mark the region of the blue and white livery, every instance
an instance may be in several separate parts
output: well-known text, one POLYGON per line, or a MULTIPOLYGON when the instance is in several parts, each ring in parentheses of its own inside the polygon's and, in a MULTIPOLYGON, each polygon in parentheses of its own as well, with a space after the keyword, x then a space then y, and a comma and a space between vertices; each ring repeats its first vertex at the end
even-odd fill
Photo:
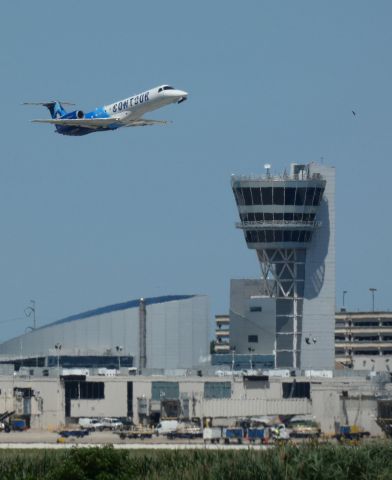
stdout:
POLYGON ((81 110, 77 110, 70 112, 66 112, 63 105, 73 105, 66 102, 53 101, 34 103, 24 103, 27 105, 43 105, 49 109, 52 119, 41 119, 31 120, 35 123, 47 123, 55 125, 57 133, 65 135, 80 136, 99 131, 115 130, 121 127, 127 127, 168 124, 168 121, 160 120, 151 120, 143 118, 144 114, 172 103, 180 103, 187 99, 188 93, 184 91, 176 89, 168 85, 162 85, 133 96, 132 96, 109 105, 97 108, 91 112, 85 113, 81 110))

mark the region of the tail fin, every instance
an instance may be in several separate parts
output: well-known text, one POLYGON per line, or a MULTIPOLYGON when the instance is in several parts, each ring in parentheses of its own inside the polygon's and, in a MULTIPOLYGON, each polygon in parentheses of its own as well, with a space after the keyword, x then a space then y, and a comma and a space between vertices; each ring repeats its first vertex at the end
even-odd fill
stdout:
POLYGON ((65 109, 64 110, 63 105, 74 105, 73 103, 65 102, 60 103, 59 101, 51 101, 47 102, 26 102, 22 104, 27 105, 41 105, 47 107, 53 119, 59 118, 66 114, 67 113, 65 109))
POLYGON ((51 116, 53 119, 62 117, 62 116, 66 114, 66 112, 60 102, 56 101, 52 102, 50 102, 43 104, 46 108, 47 107, 50 112, 51 116))

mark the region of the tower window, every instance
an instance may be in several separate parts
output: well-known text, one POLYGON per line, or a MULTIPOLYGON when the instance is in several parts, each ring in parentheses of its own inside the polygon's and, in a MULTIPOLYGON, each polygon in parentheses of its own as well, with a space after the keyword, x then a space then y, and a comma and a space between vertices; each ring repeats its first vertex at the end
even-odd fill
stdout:
POLYGON ((258 335, 248 335, 248 343, 258 343, 258 335))
POLYGON ((250 308, 250 312, 262 312, 262 307, 260 306, 251 306, 250 308))

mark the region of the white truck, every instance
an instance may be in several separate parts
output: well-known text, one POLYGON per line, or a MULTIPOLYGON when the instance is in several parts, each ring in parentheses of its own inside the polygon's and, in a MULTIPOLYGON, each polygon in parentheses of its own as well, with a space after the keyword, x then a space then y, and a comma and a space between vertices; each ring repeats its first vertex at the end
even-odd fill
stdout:
POLYGON ((123 428, 123 424, 119 419, 110 417, 106 417, 101 420, 102 426, 103 424, 103 429, 116 430, 120 430, 123 428))
POLYGON ((91 431, 101 431, 105 428, 103 424, 99 419, 95 418, 90 418, 84 417, 86 418, 79 418, 79 424, 80 428, 85 429, 91 431))
POLYGON ((161 420, 161 422, 157 425, 155 430, 156 430, 157 435, 166 435, 172 433, 176 431, 179 424, 178 420, 161 420))

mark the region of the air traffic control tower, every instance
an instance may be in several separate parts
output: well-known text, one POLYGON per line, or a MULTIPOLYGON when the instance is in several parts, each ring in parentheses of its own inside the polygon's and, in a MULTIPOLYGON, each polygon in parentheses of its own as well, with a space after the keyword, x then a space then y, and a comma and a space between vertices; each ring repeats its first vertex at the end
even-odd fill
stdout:
POLYGON ((234 281, 235 291, 231 293, 230 337, 231 347, 239 353, 273 354, 276 368, 289 368, 301 370, 334 369, 335 266, 335 168, 311 163, 307 165, 292 164, 290 174, 284 173, 280 176, 271 176, 269 164, 265 166, 266 174, 262 176, 232 176, 232 186, 241 221, 235 225, 243 231, 248 248, 256 250, 261 269, 261 279, 257 283, 257 292, 248 290, 249 281, 234 281), (240 314, 235 314, 238 309, 238 298, 242 296, 241 305, 247 305, 240 314))

